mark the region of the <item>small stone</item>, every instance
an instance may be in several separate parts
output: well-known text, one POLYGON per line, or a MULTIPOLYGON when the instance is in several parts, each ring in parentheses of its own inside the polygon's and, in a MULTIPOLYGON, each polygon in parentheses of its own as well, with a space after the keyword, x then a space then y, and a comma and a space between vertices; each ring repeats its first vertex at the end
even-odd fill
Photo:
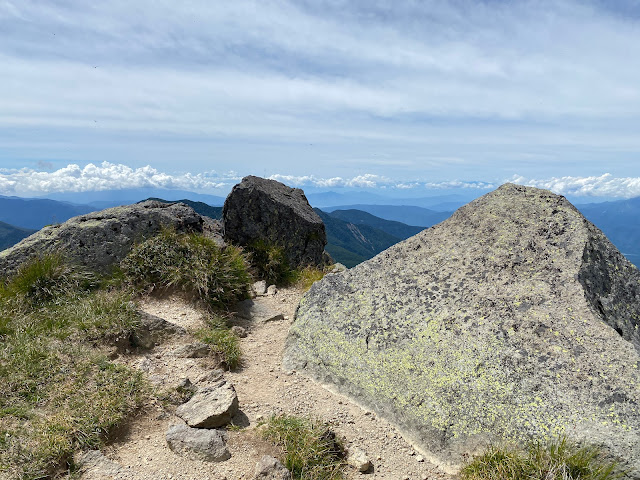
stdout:
POLYGON ((420 455, 416 457, 417 462, 421 462, 420 463, 425 461, 424 457, 420 455))
POLYGON ((238 399, 233 385, 223 380, 217 384, 199 391, 187 402, 176 409, 176 415, 183 419, 189 426, 197 428, 213 428, 222 426, 228 424, 233 416, 238 410, 238 399))
POLYGON ((254 480, 290 480, 291 475, 284 465, 275 458, 267 455, 264 455, 256 465, 254 480))
POLYGON ((347 458, 347 463, 352 466, 356 469, 361 472, 366 472, 371 467, 371 463, 366 454, 363 450, 356 446, 349 447, 347 458))
POLYGON ((272 296, 276 295, 277 291, 278 291, 276 286, 274 285, 270 285, 267 289, 266 295, 268 296, 272 296))
POLYGON ((205 429, 191 428, 186 425, 172 425, 169 429, 166 435, 167 442, 171 450, 188 458, 198 460, 213 462, 218 462, 226 460, 231 456, 227 447, 224 436, 220 431, 212 429, 205 429))
POLYGON ((236 325, 231 328, 231 332, 233 333, 240 338, 246 338, 247 336, 247 331, 244 327, 238 326, 236 325))
POLYGON ((261 296, 265 294, 267 290, 266 280, 261 280, 256 282, 252 286, 254 293, 255 291, 256 295, 261 296))

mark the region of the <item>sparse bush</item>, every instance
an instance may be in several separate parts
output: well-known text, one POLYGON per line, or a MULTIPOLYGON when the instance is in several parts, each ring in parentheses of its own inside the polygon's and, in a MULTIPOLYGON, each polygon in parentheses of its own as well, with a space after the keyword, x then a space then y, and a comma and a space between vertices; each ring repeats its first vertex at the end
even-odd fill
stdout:
POLYGON ((343 471, 344 465, 343 456, 343 448, 325 424, 313 419, 282 414, 269 419, 263 432, 264 438, 270 441, 283 450, 283 463, 292 474, 294 479, 317 480, 335 480, 344 478, 343 471))
POLYGON ((201 329, 196 332, 196 336, 204 342, 210 345, 211 349, 221 357, 221 361, 230 369, 235 369, 241 362, 242 356, 238 337, 229 329, 224 319, 214 316, 208 318, 206 327, 201 329))
POLYGON ((124 275, 139 289, 154 290, 179 289, 204 301, 212 307, 225 307, 234 302, 246 297, 250 279, 245 258, 241 250, 237 247, 229 246, 222 248, 217 246, 214 241, 199 234, 180 234, 170 230, 165 230, 158 235, 135 246, 127 257, 122 261, 120 266, 124 275))
POLYGON ((247 250, 250 255, 250 262, 256 277, 265 280, 268 284, 287 285, 296 281, 295 270, 291 269, 285 254, 283 247, 260 239, 247 246, 247 250))
POLYGON ((605 460, 598 449, 594 447, 581 447, 570 443, 565 437, 561 437, 547 444, 531 443, 525 451, 518 448, 505 446, 500 447, 492 446, 483 454, 474 458, 462 468, 460 474, 461 480, 615 480, 624 476, 615 463, 605 460))

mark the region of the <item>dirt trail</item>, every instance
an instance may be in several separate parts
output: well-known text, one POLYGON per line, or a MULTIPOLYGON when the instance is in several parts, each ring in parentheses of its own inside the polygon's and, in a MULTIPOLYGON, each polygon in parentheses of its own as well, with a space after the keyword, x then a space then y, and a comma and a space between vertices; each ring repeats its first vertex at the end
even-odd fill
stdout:
MULTIPOLYGON (((295 289, 285 289, 270 297, 261 297, 260 301, 282 312, 286 319, 260 324, 238 319, 235 323, 247 329, 249 335, 241 340, 244 357, 242 368, 233 372, 224 372, 224 378, 235 386, 240 404, 240 410, 233 422, 243 429, 232 429, 227 432, 231 458, 221 463, 211 463, 187 459, 172 452, 165 441, 165 434, 169 426, 182 421, 172 414, 173 409, 159 404, 149 405, 141 416, 134 419, 117 439, 105 448, 101 467, 89 468, 79 477, 83 480, 94 480, 108 478, 119 480, 192 480, 249 479, 253 477, 256 463, 263 454, 275 455, 277 451, 257 435, 255 428, 260 420, 278 413, 285 413, 315 416, 330 424, 332 429, 348 445, 355 445, 364 450, 373 464, 373 470, 366 474, 348 469, 348 479, 450 479, 421 457, 393 426, 373 413, 362 409, 347 398, 331 391, 298 373, 284 371, 280 363, 287 333, 302 292, 295 289)), ((194 341, 191 335, 174 338, 146 353, 121 357, 123 361, 146 372, 153 383, 163 387, 175 386, 185 376, 199 388, 216 378, 210 374, 214 368, 211 358, 180 358, 171 353, 181 346, 194 341)), ((140 303, 143 310, 190 330, 196 329, 203 322, 200 312, 191 305, 177 298, 161 300, 145 300, 140 303)))

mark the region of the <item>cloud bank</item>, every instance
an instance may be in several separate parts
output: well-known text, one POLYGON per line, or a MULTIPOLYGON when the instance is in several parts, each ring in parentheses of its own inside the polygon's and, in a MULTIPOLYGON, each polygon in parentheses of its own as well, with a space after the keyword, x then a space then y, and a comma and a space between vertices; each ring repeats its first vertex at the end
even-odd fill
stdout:
MULTIPOLYGON (((206 192, 217 190, 229 191, 243 177, 235 171, 168 174, 148 165, 140 168, 132 168, 125 165, 106 162, 99 165, 90 163, 83 167, 73 163, 57 170, 49 171, 30 169, 0 169, 0 195, 36 196, 59 192, 77 192, 145 188, 159 188, 206 192)), ((458 180, 441 182, 418 181, 406 182, 374 174, 363 174, 352 177, 335 177, 327 178, 310 175, 300 176, 281 174, 275 174, 268 177, 294 187, 327 190, 344 188, 353 189, 373 189, 395 191, 401 196, 403 191, 453 190, 460 189, 483 191, 493 189, 507 181, 519 184, 548 189, 558 194, 591 197, 612 197, 627 198, 640 196, 640 177, 615 177, 608 173, 599 176, 581 177, 557 177, 546 179, 536 179, 515 175, 501 182, 465 181, 458 180)))

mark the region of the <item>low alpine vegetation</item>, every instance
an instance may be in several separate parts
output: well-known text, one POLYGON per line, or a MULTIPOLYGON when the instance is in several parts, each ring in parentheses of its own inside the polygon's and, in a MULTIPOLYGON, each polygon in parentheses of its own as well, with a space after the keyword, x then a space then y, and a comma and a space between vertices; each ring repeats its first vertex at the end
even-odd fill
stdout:
POLYGON ((283 463, 292 474, 294 479, 315 480, 336 480, 344 478, 343 448, 337 440, 334 433, 323 423, 314 419, 283 414, 269 418, 263 431, 264 438, 281 448, 283 453, 283 463))
POLYGON ((492 446, 483 454, 474 458, 461 470, 460 477, 464 480, 616 480, 623 477, 623 473, 619 471, 616 464, 606 460, 597 448, 585 446, 580 447, 570 442, 563 436, 546 444, 532 443, 524 450, 513 447, 502 447, 492 446))
POLYGON ((13 277, 0 281, 0 439, 0 476, 6 475, 10 478, 45 478, 64 466, 77 448, 96 448, 105 434, 120 422, 144 401, 146 389, 139 374, 110 362, 100 349, 93 346, 111 337, 128 336, 138 320, 129 294, 119 290, 95 290, 91 277, 54 254, 28 261, 13 277))
POLYGON ((260 239, 247 246, 247 252, 249 253, 250 261, 255 277, 263 279, 269 284, 284 285, 295 282, 295 270, 291 268, 284 252, 284 248, 276 244, 260 239))
POLYGON ((171 230, 165 230, 158 235, 135 246, 127 257, 120 264, 123 275, 136 287, 141 290, 168 290, 177 289, 202 300, 212 308, 223 308, 246 297, 250 281, 247 262, 242 250, 233 246, 220 247, 212 240, 198 233, 181 234, 171 230))
POLYGON ((228 327, 224 319, 213 315, 207 319, 207 325, 196 332, 196 337, 211 347, 212 351, 220 357, 220 361, 227 366, 230 370, 238 367, 241 362, 242 356, 238 338, 228 327))

